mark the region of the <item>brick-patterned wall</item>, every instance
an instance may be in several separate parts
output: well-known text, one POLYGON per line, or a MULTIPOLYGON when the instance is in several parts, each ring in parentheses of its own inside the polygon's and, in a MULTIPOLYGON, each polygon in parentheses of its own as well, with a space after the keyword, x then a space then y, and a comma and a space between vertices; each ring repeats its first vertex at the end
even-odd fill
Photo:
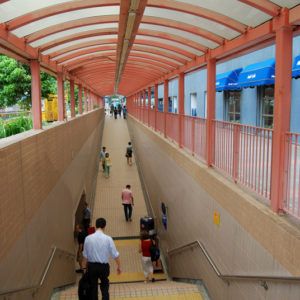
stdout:
POLYGON ((98 158, 101 125, 103 120, 103 110, 101 109, 83 115, 66 122, 51 126, 41 131, 30 131, 23 139, 17 136, 6 141, 0 141, 0 229, 0 292, 36 284, 40 279, 43 269, 47 262, 53 245, 73 253, 74 251, 73 234, 75 214, 79 200, 83 191, 90 197, 96 163, 98 158))
POLYGON ((298 299, 300 294, 300 285, 273 282, 268 282, 269 288, 267 292, 257 281, 245 282, 232 282, 228 285, 216 276, 199 249, 195 247, 168 257, 166 250, 174 248, 195 240, 200 240, 204 245, 220 270, 224 274, 276 275, 289 276, 300 276, 300 230, 285 218, 274 214, 264 204, 253 198, 227 179, 191 156, 133 118, 129 116, 129 121, 136 153, 139 161, 152 206, 154 210, 162 247, 167 257, 168 265, 171 275, 175 277, 203 279, 213 299, 219 300, 256 299, 298 299), (161 220, 160 203, 162 199, 168 207, 168 227, 167 231, 163 228, 161 220), (216 209, 220 216, 220 227, 213 222, 213 214, 216 209))

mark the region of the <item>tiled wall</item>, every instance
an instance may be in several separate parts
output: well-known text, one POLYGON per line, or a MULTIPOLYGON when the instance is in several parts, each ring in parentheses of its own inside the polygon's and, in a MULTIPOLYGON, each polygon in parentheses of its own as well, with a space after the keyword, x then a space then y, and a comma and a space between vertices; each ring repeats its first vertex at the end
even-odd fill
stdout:
MULTIPOLYGON (((76 209, 81 196, 84 190, 89 200, 91 192, 96 162, 98 158, 101 125, 103 120, 103 110, 99 109, 73 119, 67 122, 51 126, 41 131, 32 131, 21 136, 16 136, 4 141, 0 141, 0 229, 0 293, 8 290, 26 287, 39 283, 42 274, 50 256, 53 246, 74 253, 73 229, 76 209)), ((74 281, 74 264, 72 259, 69 270, 64 271, 70 276, 62 276, 62 285, 74 281)), ((58 282, 57 274, 55 280, 58 282)))
POLYGON ((145 182, 155 214, 162 248, 167 258, 169 271, 173 277, 203 279, 213 299, 217 300, 266 299, 300 299, 300 284, 268 282, 269 289, 265 290, 258 281, 232 281, 228 284, 217 277, 207 262, 199 248, 196 247, 168 256, 166 251, 196 240, 201 241, 219 269, 224 274, 300 276, 300 232, 298 227, 287 221, 286 217, 278 216, 272 213, 269 208, 243 191, 237 186, 212 169, 207 167, 194 158, 132 118, 129 118, 130 126, 134 139, 134 144, 145 182), (163 229, 161 218, 160 203, 162 199, 168 207, 168 230, 163 229), (220 215, 220 223, 218 227, 214 222, 214 210, 220 215))

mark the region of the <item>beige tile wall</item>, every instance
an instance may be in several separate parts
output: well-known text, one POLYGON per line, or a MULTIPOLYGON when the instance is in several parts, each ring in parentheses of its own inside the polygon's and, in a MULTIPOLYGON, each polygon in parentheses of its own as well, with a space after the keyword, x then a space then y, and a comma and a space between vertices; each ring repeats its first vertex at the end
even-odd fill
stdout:
POLYGON ((300 284, 286 284, 270 283, 268 292, 256 282, 232 282, 228 285, 214 274, 205 260, 199 249, 195 248, 168 257, 167 250, 195 240, 200 240, 204 245, 222 273, 233 274, 300 276, 300 232, 296 225, 289 223, 285 217, 278 216, 272 213, 269 208, 243 191, 236 185, 192 157, 134 119, 130 118, 130 125, 134 139, 134 143, 151 202, 154 208, 162 247, 169 263, 172 276, 191 278, 202 278, 208 287, 213 299, 300 299, 300 284), (168 231, 162 228, 160 208, 160 198, 168 205, 168 231), (219 228, 213 221, 213 213, 215 209, 220 215, 220 224, 219 228))
MULTIPOLYGON (((0 142, 0 229, 0 293, 9 290, 34 285, 38 283, 50 256, 53 246, 74 253, 73 229, 76 209, 82 193, 84 190, 89 200, 91 192, 99 150, 100 135, 103 122, 103 110, 96 110, 66 122, 51 126, 42 131, 32 131, 31 135, 27 133, 24 139, 19 136, 5 144, 0 142)), ((70 263, 65 263, 66 267, 64 271, 52 276, 54 281, 50 285, 50 290, 56 285, 70 283, 74 278, 74 260, 70 263)))

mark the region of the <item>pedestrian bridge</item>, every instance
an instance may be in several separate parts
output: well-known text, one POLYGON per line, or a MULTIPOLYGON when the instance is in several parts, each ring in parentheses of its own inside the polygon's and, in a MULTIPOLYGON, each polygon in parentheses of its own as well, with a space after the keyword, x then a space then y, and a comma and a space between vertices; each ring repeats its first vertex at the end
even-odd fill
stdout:
POLYGON ((0 274, 1 299, 48 299, 52 294, 52 299, 77 299, 77 281, 75 256, 74 225, 80 220, 83 200, 88 200, 93 213, 93 222, 99 216, 107 218, 107 234, 113 236, 120 254, 123 273, 119 277, 116 273, 116 265, 111 261, 111 296, 115 299, 133 298, 142 299, 199 299, 258 299, 267 295, 267 299, 297 299, 299 292, 299 226, 284 216, 274 214, 262 200, 257 199, 214 169, 208 167, 190 153, 129 114, 127 120, 105 116, 103 109, 97 109, 69 121, 51 125, 42 131, 32 131, 1 141, 1 201, 5 203, 1 216, 3 222, 0 274), (156 275, 157 282, 145 285, 138 251, 139 217, 150 214, 154 218, 159 239, 165 273, 156 275), (125 222, 120 193, 126 184, 131 184, 135 199, 132 222, 125 222), (112 160, 111 177, 106 179, 99 164, 100 145, 106 146, 112 160), (129 139, 134 143, 134 162, 132 166, 126 164, 125 149, 129 139), (160 205, 163 200, 167 208, 167 229, 163 227, 160 205), (170 281, 176 278, 182 282, 170 281))

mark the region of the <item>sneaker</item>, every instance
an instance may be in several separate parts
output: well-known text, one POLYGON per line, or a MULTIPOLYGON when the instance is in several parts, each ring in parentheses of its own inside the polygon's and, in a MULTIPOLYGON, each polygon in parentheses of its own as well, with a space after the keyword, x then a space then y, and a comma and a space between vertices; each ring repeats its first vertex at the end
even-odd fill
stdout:
POLYGON ((155 278, 151 278, 153 279, 150 281, 155 282, 155 278))

